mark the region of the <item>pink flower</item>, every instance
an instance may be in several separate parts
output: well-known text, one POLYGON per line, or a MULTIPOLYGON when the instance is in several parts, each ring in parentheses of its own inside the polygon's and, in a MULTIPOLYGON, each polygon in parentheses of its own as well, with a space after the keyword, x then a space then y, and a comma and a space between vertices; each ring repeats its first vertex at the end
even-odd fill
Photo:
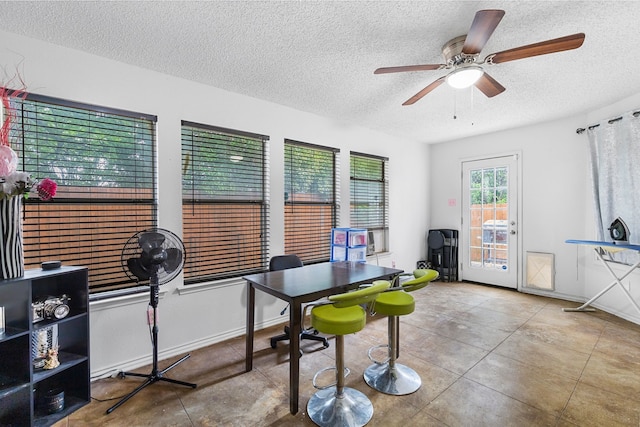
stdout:
POLYGON ((56 195, 57 187, 57 183, 49 178, 46 178, 39 182, 32 178, 31 175, 25 172, 17 171, 5 177, 0 177, 0 199, 23 195, 26 199, 32 194, 37 194, 43 200, 47 201, 51 199, 56 195))
POLYGON ((57 188, 56 182, 48 178, 44 178, 39 184, 38 182, 36 189, 39 196, 42 200, 47 201, 51 199, 55 196, 57 188))

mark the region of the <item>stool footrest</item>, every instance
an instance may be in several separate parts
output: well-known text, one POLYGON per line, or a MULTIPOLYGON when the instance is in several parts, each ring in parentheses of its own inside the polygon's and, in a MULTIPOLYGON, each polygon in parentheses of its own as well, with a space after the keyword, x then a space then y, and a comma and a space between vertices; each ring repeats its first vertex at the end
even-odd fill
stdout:
MULTIPOLYGON (((390 361, 391 357, 389 356, 385 359, 381 361, 376 360, 372 355, 372 352, 380 348, 384 348, 389 349, 389 345, 387 344, 383 344, 375 346, 374 346, 369 349, 367 354, 369 359, 374 363, 378 365, 382 365, 386 364, 390 361)), ((389 352, 386 353, 389 354, 389 352)))
MULTIPOLYGON (((327 385, 323 386, 321 386, 317 385, 317 377, 321 374, 325 372, 330 370, 334 371, 338 371, 336 367, 328 367, 323 369, 322 369, 317 372, 316 373, 313 378, 312 383, 314 387, 315 388, 319 390, 324 390, 337 385, 337 381, 327 385)), ((346 367, 344 369, 344 378, 346 378, 350 373, 350 369, 346 367)))

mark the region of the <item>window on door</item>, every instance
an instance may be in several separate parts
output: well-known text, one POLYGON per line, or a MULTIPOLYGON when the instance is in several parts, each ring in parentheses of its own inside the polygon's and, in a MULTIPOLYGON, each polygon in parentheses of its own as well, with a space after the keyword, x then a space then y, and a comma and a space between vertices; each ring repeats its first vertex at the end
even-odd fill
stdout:
POLYGON ((331 229, 337 225, 338 199, 338 158, 339 150, 285 139, 285 253, 298 255, 304 263, 328 261, 330 257, 330 251, 331 229))
POLYGON ((471 254, 470 261, 473 266, 494 268, 500 270, 506 269, 508 262, 508 205, 507 201, 508 189, 508 169, 504 167, 490 167, 470 171, 470 196, 471 200, 470 209, 470 230, 471 254))

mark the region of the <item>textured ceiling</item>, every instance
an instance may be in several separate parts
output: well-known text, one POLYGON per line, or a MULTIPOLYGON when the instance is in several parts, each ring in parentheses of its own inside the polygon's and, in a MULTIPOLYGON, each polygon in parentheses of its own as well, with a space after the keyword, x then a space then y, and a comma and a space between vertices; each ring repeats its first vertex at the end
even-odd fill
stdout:
POLYGON ((428 143, 439 142, 588 112, 640 92, 640 1, 308 1, 117 2, 17 1, 0 2, 1 29, 120 61, 339 120, 428 143), (506 14, 480 55, 481 59, 490 53, 580 32, 587 34, 580 49, 499 64, 485 69, 508 90, 490 100, 475 88, 455 91, 444 84, 412 106, 400 105, 432 81, 445 74, 447 70, 374 75, 373 71, 380 67, 442 62, 441 47, 448 40, 467 33, 477 9, 504 9, 506 14))

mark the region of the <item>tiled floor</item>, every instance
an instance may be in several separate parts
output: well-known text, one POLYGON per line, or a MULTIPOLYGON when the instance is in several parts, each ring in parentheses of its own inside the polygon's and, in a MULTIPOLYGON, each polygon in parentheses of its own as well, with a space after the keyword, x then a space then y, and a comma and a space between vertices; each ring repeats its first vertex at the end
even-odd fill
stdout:
MULTIPOLYGON (((399 361, 419 371, 423 384, 417 392, 406 396, 388 396, 370 389, 362 379, 363 371, 370 363, 366 355, 368 347, 386 341, 387 318, 372 318, 362 332, 345 337, 346 363, 352 370, 346 384, 365 393, 374 405, 373 426, 640 426, 640 327, 603 312, 587 313, 563 312, 560 308, 577 304, 473 284, 437 282, 415 293, 417 311, 401 318, 401 351, 399 361)), ((316 342, 302 341, 306 352, 301 360, 300 413, 289 415, 288 386, 288 356, 286 344, 280 343, 277 351, 270 348, 268 337, 281 332, 280 327, 258 332, 255 341, 254 371, 244 373, 244 336, 190 353, 192 357, 169 372, 169 377, 198 383, 196 390, 161 382, 150 386, 108 416, 104 411, 141 382, 139 378, 99 380, 92 385, 93 402, 55 426, 115 425, 120 426, 297 426, 313 425, 306 415, 306 403, 314 391, 310 381, 317 370, 334 363, 334 340, 330 339, 331 347, 325 350, 316 342)), ((170 360, 159 363, 161 368, 170 364, 170 360)), ((139 371, 148 374, 149 367, 139 371)))

